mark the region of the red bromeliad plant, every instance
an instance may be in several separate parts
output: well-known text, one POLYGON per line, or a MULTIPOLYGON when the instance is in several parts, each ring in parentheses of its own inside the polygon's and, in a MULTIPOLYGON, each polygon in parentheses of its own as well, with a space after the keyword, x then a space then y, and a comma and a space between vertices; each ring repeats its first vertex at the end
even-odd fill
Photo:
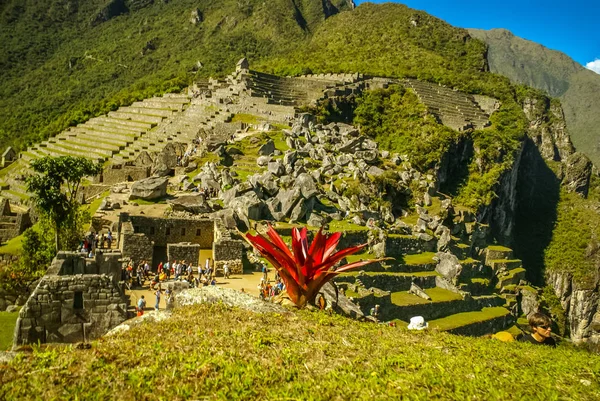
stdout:
POLYGON ((304 307, 308 302, 313 302, 321 287, 336 275, 354 268, 366 265, 383 259, 360 261, 344 265, 334 270, 334 266, 345 257, 353 254, 364 248, 367 244, 351 247, 335 252, 342 233, 334 233, 330 235, 323 234, 321 227, 309 247, 306 228, 299 229, 292 228, 292 252, 274 229, 269 225, 267 232, 268 238, 261 235, 245 234, 245 239, 270 262, 279 273, 286 286, 287 293, 292 301, 300 308, 304 307))

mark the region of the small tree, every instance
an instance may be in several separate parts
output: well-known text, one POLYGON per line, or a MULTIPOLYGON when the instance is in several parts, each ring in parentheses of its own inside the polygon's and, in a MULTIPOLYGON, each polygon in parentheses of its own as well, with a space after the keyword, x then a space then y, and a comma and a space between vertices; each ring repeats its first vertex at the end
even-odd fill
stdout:
POLYGON ((31 161, 31 168, 37 173, 27 178, 27 190, 32 193, 35 204, 39 212, 53 223, 55 234, 55 243, 56 251, 60 250, 61 241, 62 237, 70 237, 77 228, 78 224, 81 220, 80 204, 77 200, 77 193, 84 177, 98 175, 102 170, 101 165, 82 157, 62 156, 60 157, 47 157, 31 161))

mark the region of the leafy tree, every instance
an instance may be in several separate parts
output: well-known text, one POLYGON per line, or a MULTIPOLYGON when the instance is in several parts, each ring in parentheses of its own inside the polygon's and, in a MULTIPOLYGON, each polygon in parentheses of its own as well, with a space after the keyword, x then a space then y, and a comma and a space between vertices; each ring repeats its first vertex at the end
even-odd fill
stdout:
POLYGON ((82 157, 62 156, 60 157, 45 157, 31 162, 31 166, 37 174, 27 177, 27 190, 34 194, 33 198, 36 206, 40 213, 52 222, 55 233, 55 250, 68 246, 81 223, 86 217, 80 209, 80 204, 77 199, 77 194, 84 177, 100 174, 102 166, 82 157))

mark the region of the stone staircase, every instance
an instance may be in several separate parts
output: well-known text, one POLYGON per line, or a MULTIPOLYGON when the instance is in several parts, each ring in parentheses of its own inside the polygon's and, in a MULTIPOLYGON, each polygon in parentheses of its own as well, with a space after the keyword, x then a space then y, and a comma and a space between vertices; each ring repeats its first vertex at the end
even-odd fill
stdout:
POLYGON ((423 103, 426 105, 429 112, 435 116, 440 123, 458 131, 462 131, 468 129, 482 129, 490 125, 489 117, 479 106, 472 96, 438 85, 427 82, 414 79, 405 79, 403 82, 406 87, 412 89, 423 103))

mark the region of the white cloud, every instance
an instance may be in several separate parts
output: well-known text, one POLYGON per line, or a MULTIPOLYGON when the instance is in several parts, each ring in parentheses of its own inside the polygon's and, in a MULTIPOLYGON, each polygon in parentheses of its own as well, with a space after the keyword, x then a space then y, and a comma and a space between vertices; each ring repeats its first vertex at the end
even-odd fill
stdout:
POLYGON ((600 74, 600 59, 597 59, 595 60, 586 64, 586 68, 587 68, 599 74, 600 74))

